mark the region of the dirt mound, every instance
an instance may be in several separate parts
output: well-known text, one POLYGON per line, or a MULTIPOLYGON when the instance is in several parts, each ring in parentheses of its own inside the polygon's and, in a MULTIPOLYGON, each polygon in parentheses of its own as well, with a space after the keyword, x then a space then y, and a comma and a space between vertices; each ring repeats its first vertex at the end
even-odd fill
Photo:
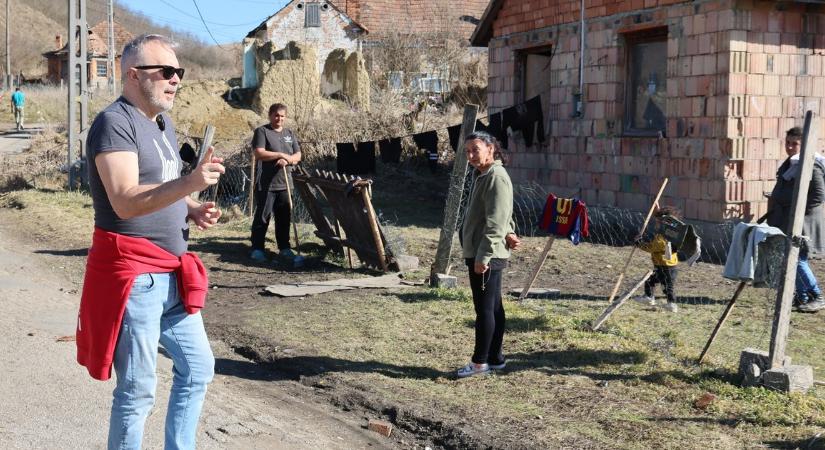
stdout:
POLYGON ((179 131, 194 136, 199 136, 207 124, 215 125, 216 129, 215 141, 219 142, 250 139, 254 128, 266 122, 265 118, 248 109, 243 109, 231 106, 224 98, 224 94, 229 90, 229 85, 222 81, 195 81, 182 84, 178 92, 171 114, 179 131))

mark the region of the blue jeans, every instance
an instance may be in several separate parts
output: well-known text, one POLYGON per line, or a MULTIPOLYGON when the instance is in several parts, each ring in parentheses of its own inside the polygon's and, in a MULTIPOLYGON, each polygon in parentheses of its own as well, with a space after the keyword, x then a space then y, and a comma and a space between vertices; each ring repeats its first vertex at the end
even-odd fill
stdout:
POLYGON ((154 403, 155 397, 158 344, 163 345, 173 362, 173 379, 165 426, 165 449, 194 449, 197 426, 207 387, 214 375, 214 359, 205 331, 200 313, 190 315, 185 310, 178 293, 175 273, 155 273, 136 276, 125 310, 113 362, 117 377, 110 420, 108 449, 140 449, 145 421, 154 403))
MULTIPOLYGON (((816 279, 808 263, 808 250, 804 246, 800 251, 797 265, 797 269, 795 287, 797 294, 801 296, 807 293, 815 295, 821 294, 821 292, 816 279)), ((805 301, 804 296, 801 300, 805 301)))

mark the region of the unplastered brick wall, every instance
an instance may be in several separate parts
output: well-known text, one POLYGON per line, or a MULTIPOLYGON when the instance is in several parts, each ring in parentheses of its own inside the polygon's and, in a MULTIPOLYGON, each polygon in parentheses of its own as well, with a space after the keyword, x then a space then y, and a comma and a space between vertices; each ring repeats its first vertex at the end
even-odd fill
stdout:
POLYGON ((825 89, 825 11, 821 6, 769 1, 625 1, 585 0, 586 23, 582 117, 573 117, 574 95, 579 93, 579 1, 506 0, 493 23, 493 39, 489 42, 490 56, 488 102, 491 113, 525 100, 521 68, 524 54, 535 48, 552 48, 552 59, 546 73, 546 85, 542 95, 548 141, 527 148, 518 133, 510 139, 511 173, 516 182, 535 182, 562 195, 578 195, 591 204, 611 205, 645 211, 664 177, 670 180, 663 202, 681 208, 687 218, 712 221, 734 218, 753 220, 765 213, 767 204, 763 193, 772 189, 777 168, 784 158, 784 132, 793 126, 801 126, 806 109, 820 115, 825 89), (624 124, 628 63, 626 37, 635 31, 667 27, 667 77, 665 107, 667 129, 664 138, 624 136, 624 124))
POLYGON ((343 2, 336 2, 348 15, 368 29, 370 33, 367 39, 379 39, 382 34, 392 33, 441 34, 452 34, 457 33, 464 38, 469 38, 475 27, 471 22, 461 19, 462 15, 480 19, 483 14, 488 3, 486 0, 469 0, 457 2, 453 0, 347 0, 343 2))

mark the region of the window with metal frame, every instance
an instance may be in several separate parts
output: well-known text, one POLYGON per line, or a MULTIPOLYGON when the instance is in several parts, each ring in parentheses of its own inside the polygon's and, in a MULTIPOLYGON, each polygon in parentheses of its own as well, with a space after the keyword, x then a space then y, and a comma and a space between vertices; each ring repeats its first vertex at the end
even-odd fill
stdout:
POLYGON ((305 27, 321 27, 320 12, 320 3, 316 2, 312 2, 310 3, 306 3, 304 8, 305 14, 305 27))
POLYGON ((656 136, 665 134, 667 123, 666 112, 667 80, 667 27, 660 27, 624 35, 627 67, 625 89, 624 134, 632 136, 656 136))
POLYGON ((108 65, 106 61, 96 61, 96 73, 97 77, 107 77, 108 75, 108 65))

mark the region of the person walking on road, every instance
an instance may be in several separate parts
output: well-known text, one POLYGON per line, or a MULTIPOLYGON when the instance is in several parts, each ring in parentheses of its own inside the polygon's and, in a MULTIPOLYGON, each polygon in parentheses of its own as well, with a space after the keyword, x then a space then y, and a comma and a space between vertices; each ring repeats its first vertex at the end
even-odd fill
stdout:
POLYGON ((110 379, 112 366, 117 376, 110 419, 108 449, 140 449, 143 437, 144 424, 154 404, 158 345, 162 345, 173 361, 173 378, 165 425, 165 449, 196 449, 195 438, 207 386, 214 376, 214 359, 200 313, 209 287, 205 269, 197 255, 187 251, 190 219, 200 230, 212 227, 222 214, 212 202, 199 203, 189 196, 217 183, 225 168, 210 146, 200 164, 186 176, 181 176, 182 163, 179 155, 174 127, 169 115, 184 69, 179 67, 172 41, 161 35, 142 35, 127 43, 121 55, 123 95, 96 116, 87 137, 89 184, 93 201, 95 228, 87 262, 77 327, 77 358, 94 379, 110 379))
POLYGON ((275 236, 280 256, 291 259, 295 257, 290 247, 291 204, 287 187, 290 178, 291 166, 297 165, 301 160, 301 152, 297 139, 292 131, 284 126, 288 106, 276 102, 269 107, 269 123, 256 129, 253 136, 252 146, 257 162, 254 198, 256 203, 251 232, 251 249, 250 258, 258 262, 266 260, 265 239, 271 216, 275 218, 275 236))
POLYGON ((24 124, 24 116, 25 94, 17 87, 11 97, 11 102, 17 131, 23 130, 24 124))

